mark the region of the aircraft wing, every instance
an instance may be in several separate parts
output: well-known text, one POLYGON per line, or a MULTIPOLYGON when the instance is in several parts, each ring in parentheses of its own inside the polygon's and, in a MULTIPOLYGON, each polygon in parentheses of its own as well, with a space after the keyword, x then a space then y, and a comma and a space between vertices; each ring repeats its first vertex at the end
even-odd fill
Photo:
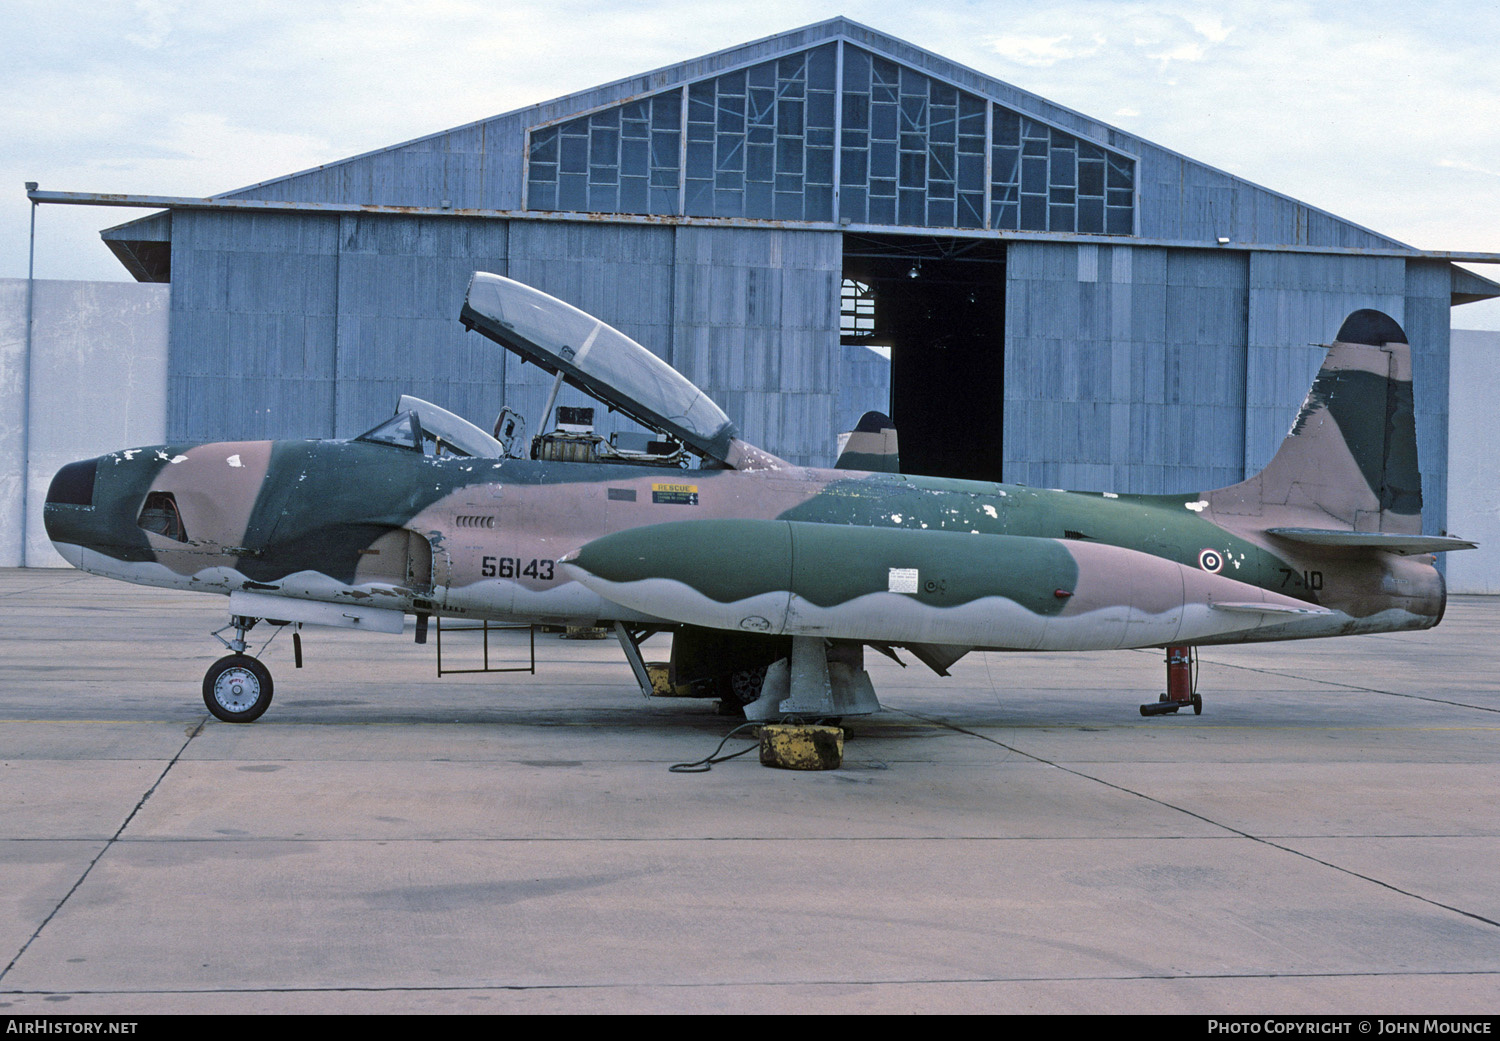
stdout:
POLYGON ((564 380, 646 426, 683 441, 693 452, 735 466, 736 427, 718 405, 696 386, 646 348, 593 316, 527 285, 491 273, 474 272, 460 317, 463 324, 551 373, 562 373, 564 380))
POLYGON ((1266 529, 1268 533, 1295 542, 1318 546, 1372 549, 1404 555, 1435 553, 1477 548, 1477 543, 1453 536, 1435 536, 1306 528, 1275 527, 1266 529))
POLYGON ((1310 604, 1302 606, 1261 602, 1231 602, 1215 601, 1208 604, 1212 609, 1229 612, 1250 613, 1266 613, 1300 615, 1331 615, 1333 612, 1326 608, 1310 604))

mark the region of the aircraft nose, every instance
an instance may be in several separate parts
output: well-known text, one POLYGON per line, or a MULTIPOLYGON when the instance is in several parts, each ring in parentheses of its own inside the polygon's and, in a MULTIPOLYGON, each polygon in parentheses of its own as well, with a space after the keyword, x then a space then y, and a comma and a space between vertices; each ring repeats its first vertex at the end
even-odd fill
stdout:
POLYGON ((108 550, 145 541, 136 530, 135 517, 151 478, 148 467, 132 462, 136 452, 97 457, 67 464, 56 473, 49 487, 44 504, 43 519, 48 536, 60 554, 78 567, 82 549, 108 550))
POLYGON ((99 460, 95 458, 67 464, 59 470, 50 483, 43 510, 45 528, 49 538, 71 563, 76 563, 64 547, 78 547, 87 545, 90 529, 94 523, 94 496, 99 460))

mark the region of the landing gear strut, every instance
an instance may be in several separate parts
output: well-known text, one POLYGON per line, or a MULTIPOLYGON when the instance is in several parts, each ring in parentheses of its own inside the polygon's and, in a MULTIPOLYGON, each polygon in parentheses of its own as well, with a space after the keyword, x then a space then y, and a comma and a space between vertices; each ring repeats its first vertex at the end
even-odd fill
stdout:
POLYGON ((1141 716, 1174 714, 1184 707, 1192 707, 1195 714, 1202 714, 1202 700, 1196 691, 1196 661, 1193 648, 1189 646, 1177 646, 1167 648, 1167 692, 1162 694, 1157 702, 1140 705, 1141 716))
POLYGON ((258 619, 233 615, 230 624, 235 630, 235 639, 228 640, 219 635, 222 629, 213 633, 232 653, 216 661, 205 674, 202 689, 205 705, 214 716, 226 723, 251 723, 265 712, 272 700, 273 684, 270 672, 259 660, 244 653, 246 647, 245 634, 257 623, 258 619))

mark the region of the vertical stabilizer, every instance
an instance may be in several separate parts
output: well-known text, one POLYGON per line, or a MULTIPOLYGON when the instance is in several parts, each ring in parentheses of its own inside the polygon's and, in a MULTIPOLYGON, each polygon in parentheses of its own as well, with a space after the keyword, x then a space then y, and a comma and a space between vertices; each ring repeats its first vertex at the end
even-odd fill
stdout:
POLYGON ((892 473, 900 473, 897 433, 890 418, 878 411, 868 411, 861 418, 854 430, 841 438, 840 453, 835 465, 837 469, 892 473))
POLYGON ((1351 313, 1342 325, 1287 436, 1274 458, 1259 474, 1239 484, 1210 493, 1207 498, 1215 514, 1262 517, 1267 526, 1292 526, 1399 534, 1420 534, 1422 501, 1413 405, 1411 354, 1406 336, 1397 322, 1382 312, 1366 309, 1351 313))

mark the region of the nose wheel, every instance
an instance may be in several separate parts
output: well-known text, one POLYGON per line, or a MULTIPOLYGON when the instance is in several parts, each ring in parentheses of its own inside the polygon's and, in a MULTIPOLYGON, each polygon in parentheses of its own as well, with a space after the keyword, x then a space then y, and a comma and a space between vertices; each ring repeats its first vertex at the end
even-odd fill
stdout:
POLYGON ((217 719, 232 723, 249 723, 261 716, 272 702, 273 682, 270 672, 259 660, 244 654, 234 653, 219 659, 208 669, 203 682, 203 696, 206 707, 217 719))

